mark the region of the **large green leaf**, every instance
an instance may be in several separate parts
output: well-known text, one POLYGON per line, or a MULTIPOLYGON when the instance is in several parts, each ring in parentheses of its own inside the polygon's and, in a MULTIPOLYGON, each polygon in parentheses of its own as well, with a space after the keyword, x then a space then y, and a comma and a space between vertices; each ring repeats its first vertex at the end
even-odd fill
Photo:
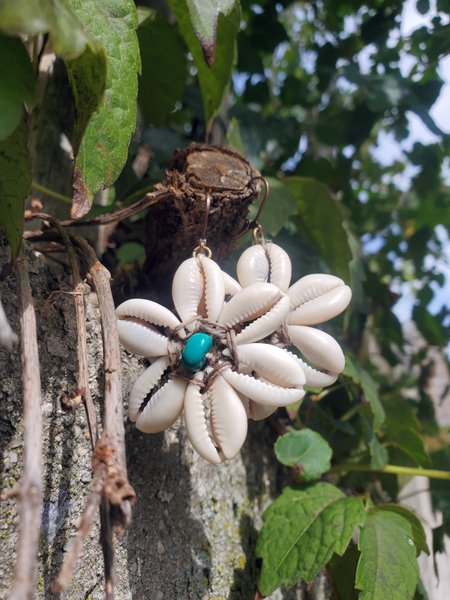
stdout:
POLYGON ((66 66, 68 75, 72 90, 74 101, 74 114, 75 118, 73 138, 73 153, 75 158, 77 157, 81 142, 91 117, 98 109, 102 100, 106 85, 107 71, 107 60, 105 52, 103 48, 95 54, 90 47, 86 47, 85 51, 77 58, 73 60, 66 60, 66 66))
POLYGON ((286 465, 298 467, 301 475, 306 481, 319 478, 326 471, 330 468, 330 460, 332 453, 331 448, 321 435, 309 429, 304 429, 300 431, 295 430, 287 433, 278 439, 275 445, 275 452, 279 461, 286 465))
POLYGON ((285 488, 281 496, 270 505, 263 515, 264 521, 257 543, 256 554, 263 559, 261 579, 259 587, 263 595, 269 595, 282 584, 289 588, 301 578, 311 581, 329 560, 334 552, 342 555, 347 547, 357 525, 363 524, 366 517, 362 500, 355 497, 347 497, 337 488, 331 484, 319 482, 314 484, 299 485, 285 488))
POLYGON ((202 93, 207 131, 209 131, 212 124, 212 119, 220 107, 224 93, 230 81, 235 56, 236 36, 239 30, 240 16, 240 8, 238 3, 234 1, 232 9, 226 17, 220 13, 217 24, 216 55, 213 66, 209 67, 205 61, 202 49, 192 27, 187 3, 180 0, 168 0, 171 7, 176 17, 182 34, 192 55, 195 66, 198 72, 198 77, 202 93))
POLYGON ((112 185, 120 173, 127 158, 128 145, 136 123, 137 74, 140 69, 139 47, 135 30, 138 24, 136 8, 132 0, 68 0, 71 6, 88 32, 102 40, 107 58, 107 78, 105 94, 99 110, 90 120, 81 143, 76 165, 76 177, 78 193, 78 204, 73 206, 72 213, 74 217, 81 217, 88 211, 94 195, 100 188, 112 185))
POLYGON ((378 506, 371 512, 380 511, 390 511, 400 515, 408 521, 411 527, 413 537, 413 541, 416 547, 417 556, 423 551, 430 556, 430 551, 427 544, 425 531, 418 517, 410 510, 402 506, 394 504, 383 504, 378 506))
POLYGON ((186 81, 187 71, 187 59, 176 26, 170 24, 156 13, 153 13, 139 25, 137 32, 142 60, 142 73, 139 79, 139 87, 138 100, 144 125, 152 124, 158 127, 163 126, 167 118, 174 109, 176 102, 181 100, 186 81))
POLYGON ((28 194, 31 183, 31 162, 27 146, 28 136, 28 129, 23 119, 9 137, 0 143, 0 224, 5 232, 11 247, 13 261, 17 258, 22 237, 24 220, 24 201, 28 194))
MULTIPOLYGON (((275 237, 285 224, 289 217, 297 213, 297 204, 296 199, 291 190, 280 181, 271 177, 267 177, 270 192, 268 199, 259 219, 259 222, 262 226, 264 234, 268 234, 275 237)), ((258 205, 251 205, 249 215, 251 219, 255 218, 259 207, 259 202, 258 205)), ((266 188, 262 184, 261 195, 261 202, 266 188)))
POLYGON ((196 36, 202 48, 206 63, 210 68, 213 63, 215 55, 216 33, 218 26, 219 13, 226 17, 230 15, 236 4, 236 0, 186 0, 189 9, 192 26, 196 36))
MULTIPOLYGON (((98 50, 101 44, 84 29, 83 25, 70 8, 73 2, 61 0, 3 0, 0 4, 0 28, 13 35, 26 34, 33 36, 42 33, 49 33, 51 38, 54 51, 59 56, 65 59, 73 59, 82 54, 87 44, 94 50, 98 50)), ((84 4, 91 4, 87 0, 84 4)))
POLYGON ((23 43, 20 38, 0 34, 0 141, 6 139, 14 130, 20 122, 23 112, 24 102, 30 110, 34 108, 35 102, 35 78, 29 55, 23 43))
POLYGON ((430 458, 424 447, 424 442, 422 437, 416 430, 409 428, 404 428, 394 433, 390 434, 386 439, 386 443, 397 447, 407 454, 419 465, 425 468, 430 467, 430 458))
POLYGON ((377 431, 383 422, 385 417, 385 413, 379 398, 375 382, 370 374, 362 366, 359 361, 351 351, 346 348, 344 350, 346 361, 346 365, 343 374, 353 379, 354 382, 360 385, 364 393, 365 397, 371 408, 374 416, 373 423, 373 431, 377 431))
POLYGON ((350 277, 349 264, 353 256, 343 224, 343 218, 340 210, 336 202, 331 196, 327 187, 323 184, 307 178, 287 177, 282 181, 291 191, 297 200, 298 216, 293 219, 301 234, 307 237, 307 241, 312 247, 326 262, 332 272, 349 283, 350 277))
POLYGON ((419 573, 414 542, 410 524, 404 517, 391 511, 371 509, 364 525, 360 531, 358 544, 361 555, 356 574, 356 587, 361 590, 359 600, 406 600, 413 598, 419 573))

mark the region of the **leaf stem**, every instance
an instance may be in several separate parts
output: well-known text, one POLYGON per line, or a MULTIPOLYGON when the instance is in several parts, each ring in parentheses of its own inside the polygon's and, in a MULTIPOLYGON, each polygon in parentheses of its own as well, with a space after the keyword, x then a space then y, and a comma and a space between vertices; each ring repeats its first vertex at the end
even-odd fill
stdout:
POLYGON ((50 196, 65 202, 66 203, 72 204, 72 199, 67 196, 60 194, 49 189, 33 181, 32 183, 32 187, 37 190, 42 192, 50 196))
POLYGON ((417 468, 397 466, 398 465, 386 465, 385 467, 373 470, 369 464, 358 464, 348 463, 346 464, 341 464, 333 466, 327 472, 327 474, 334 474, 343 472, 358 471, 364 471, 381 472, 401 475, 422 476, 437 479, 441 479, 450 480, 450 472, 437 470, 417 468))

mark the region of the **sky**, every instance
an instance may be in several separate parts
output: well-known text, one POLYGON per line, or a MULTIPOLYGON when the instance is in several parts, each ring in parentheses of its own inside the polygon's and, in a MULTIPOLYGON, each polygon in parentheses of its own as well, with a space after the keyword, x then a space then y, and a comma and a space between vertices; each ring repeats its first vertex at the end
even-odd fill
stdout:
MULTIPOLYGON (((377 161, 386 166, 403 157, 403 151, 410 151, 415 142, 420 142, 425 145, 438 142, 439 138, 428 130, 417 115, 411 112, 408 115, 410 135, 400 144, 394 139, 394 135, 381 131, 378 140, 378 146, 372 149, 372 154, 377 161)), ((445 275, 445 284, 441 289, 437 285, 434 289, 435 295, 428 308, 433 314, 439 312, 443 305, 450 306, 450 244, 447 231, 443 226, 437 226, 436 231, 437 235, 443 246, 445 259, 436 261, 430 256, 426 258, 427 267, 433 267, 445 275)), ((439 98, 433 106, 430 113, 438 126, 443 132, 450 133, 450 56, 440 62, 439 73, 444 82, 439 98)), ((431 10, 425 15, 420 15, 415 8, 415 0, 408 0, 404 6, 400 26, 401 36, 408 36, 416 29, 425 25, 429 27, 433 18, 437 15, 435 0, 431 1, 431 10)), ((393 284, 392 290, 403 295, 394 307, 393 311, 402 323, 410 320, 415 300, 414 288, 416 283, 404 283, 400 286, 393 284)), ((410 178, 415 174, 413 165, 406 172, 397 179, 396 183, 400 189, 408 190, 410 178)), ((413 66, 409 57, 405 56, 400 66, 405 76, 413 66)), ((365 250, 370 253, 377 252, 377 242, 374 240, 365 246, 365 250)), ((448 183, 450 186, 450 169, 448 169, 448 183)))

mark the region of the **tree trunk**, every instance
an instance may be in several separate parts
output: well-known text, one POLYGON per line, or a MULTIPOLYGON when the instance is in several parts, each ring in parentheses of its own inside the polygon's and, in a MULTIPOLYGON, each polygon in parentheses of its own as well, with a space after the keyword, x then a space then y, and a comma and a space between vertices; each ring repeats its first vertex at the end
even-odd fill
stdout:
MULTIPOLYGON (((137 494, 131 528, 116 545, 118 581, 114 596, 118 599, 160 600, 205 599, 254 600, 260 566, 255 556, 255 545, 263 511, 288 481, 288 470, 276 461, 273 448, 276 436, 267 422, 249 422, 249 435, 240 456, 219 466, 209 464, 194 452, 186 436, 182 417, 164 434, 144 435, 125 417, 129 479, 137 494)), ((91 455, 87 422, 82 406, 73 413, 64 413, 59 406, 59 395, 75 390, 77 369, 75 309, 73 295, 55 295, 48 311, 44 308, 45 301, 53 290, 71 291, 71 281, 60 264, 28 251, 29 272, 36 310, 41 368, 44 458, 44 499, 35 598, 55 598, 51 590, 64 556, 75 534, 91 480, 91 455)), ((0 444, 3 458, 2 487, 8 489, 20 480, 23 442, 20 352, 17 348, 12 355, 0 350, 0 444)), ((103 561, 99 541, 99 521, 97 517, 67 590, 58 597, 71 600, 100 599, 104 597, 103 561)), ((18 518, 14 500, 0 502, 0 598, 6 598, 11 584, 16 554, 18 518)), ((102 395, 102 347, 98 310, 86 301, 89 379, 100 422, 102 395)), ((15 278, 4 268, 0 272, 0 295, 8 319, 14 330, 19 333, 15 278)), ((122 351, 123 379, 125 404, 131 387, 148 362, 122 351)), ((307 597, 303 583, 295 589, 274 592, 272 599, 297 599, 307 597)), ((9 250, 4 239, 0 239, 0 267, 9 261, 9 250)), ((314 598, 324 598, 324 579, 318 577, 313 587, 314 598)))

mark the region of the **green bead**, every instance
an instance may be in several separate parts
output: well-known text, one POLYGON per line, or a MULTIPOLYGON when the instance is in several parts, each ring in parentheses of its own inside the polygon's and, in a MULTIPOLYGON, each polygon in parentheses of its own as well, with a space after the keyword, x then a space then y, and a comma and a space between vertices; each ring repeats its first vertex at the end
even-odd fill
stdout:
POLYGON ((201 333, 196 333, 188 339, 182 354, 182 363, 186 369, 192 372, 197 372, 203 368, 207 361, 206 354, 211 351, 213 343, 212 339, 209 335, 201 333))

